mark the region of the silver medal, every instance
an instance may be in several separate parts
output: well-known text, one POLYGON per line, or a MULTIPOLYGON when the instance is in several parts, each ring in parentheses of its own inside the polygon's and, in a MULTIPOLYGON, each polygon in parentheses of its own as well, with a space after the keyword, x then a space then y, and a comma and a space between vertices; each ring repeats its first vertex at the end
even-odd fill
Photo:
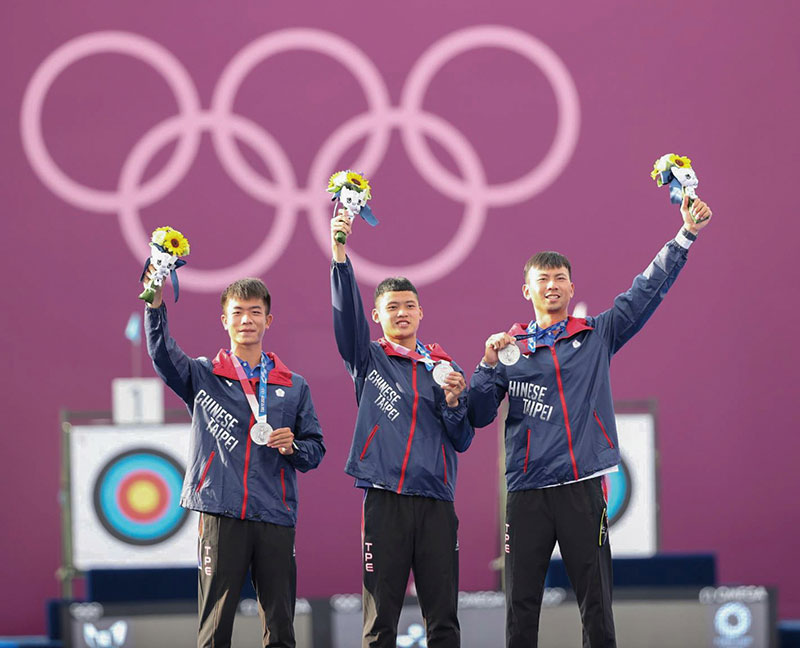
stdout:
POLYGON ((273 430, 270 424, 265 421, 255 423, 250 430, 250 436, 253 442, 259 445, 266 445, 273 430))
POLYGON ((514 365, 519 359, 522 353, 516 343, 512 343, 497 352, 498 358, 501 363, 506 366, 514 365))
POLYGON ((442 386, 445 384, 447 376, 454 371, 452 365, 448 362, 444 361, 436 364, 432 372, 433 378, 438 385, 442 386))

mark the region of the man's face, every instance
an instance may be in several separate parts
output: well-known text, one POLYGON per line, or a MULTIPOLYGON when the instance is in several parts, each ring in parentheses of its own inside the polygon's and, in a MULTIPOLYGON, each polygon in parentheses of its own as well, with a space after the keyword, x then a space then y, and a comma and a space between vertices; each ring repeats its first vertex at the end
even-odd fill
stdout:
POLYGON ((416 294, 412 291, 390 291, 380 295, 372 312, 373 321, 380 323, 385 337, 394 340, 400 340, 408 338, 415 338, 419 323, 423 316, 423 312, 419 304, 416 294))
POLYGON ((242 345, 256 345, 260 347, 265 332, 271 324, 273 316, 266 313, 266 308, 263 300, 257 298, 246 300, 230 298, 227 302, 221 318, 223 326, 227 331, 230 337, 232 347, 242 345))
POLYGON ((566 316, 567 309, 571 298, 574 294, 574 286, 570 279, 569 272, 566 267, 552 268, 540 268, 532 267, 528 273, 527 281, 523 288, 523 293, 526 299, 531 301, 537 314, 546 314, 556 315, 562 313, 566 316))

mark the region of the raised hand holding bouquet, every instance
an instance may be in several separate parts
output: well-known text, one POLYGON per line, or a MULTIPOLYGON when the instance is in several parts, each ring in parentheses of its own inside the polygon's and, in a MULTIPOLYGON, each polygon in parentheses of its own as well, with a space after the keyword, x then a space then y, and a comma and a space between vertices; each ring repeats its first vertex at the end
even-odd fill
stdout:
MULTIPOLYGON (((334 194, 331 201, 336 201, 333 212, 333 219, 337 216, 338 208, 341 203, 351 221, 359 214, 371 226, 377 225, 378 221, 375 217, 370 207, 366 204, 371 197, 371 188, 367 179, 362 175, 351 170, 336 172, 330 177, 327 191, 334 194)), ((342 232, 337 232, 336 239, 338 243, 344 244, 347 236, 342 232)))
POLYGON ((188 256, 190 249, 189 242, 181 232, 170 227, 166 226, 157 228, 152 234, 150 243, 151 253, 144 266, 140 281, 144 280, 151 265, 155 268, 155 272, 151 275, 150 280, 139 298, 152 305, 155 294, 155 289, 161 287, 167 276, 171 277, 175 299, 176 303, 179 296, 179 287, 176 269, 187 263, 179 257, 188 256))
MULTIPOLYGON (((691 160, 687 157, 670 153, 662 156, 655 161, 651 176, 656 181, 658 186, 668 185, 670 192, 670 202, 677 204, 683 203, 684 196, 688 196, 688 206, 690 210, 698 197, 695 190, 699 183, 697 176, 691 165, 691 160)), ((708 218, 694 219, 697 224, 708 218)))

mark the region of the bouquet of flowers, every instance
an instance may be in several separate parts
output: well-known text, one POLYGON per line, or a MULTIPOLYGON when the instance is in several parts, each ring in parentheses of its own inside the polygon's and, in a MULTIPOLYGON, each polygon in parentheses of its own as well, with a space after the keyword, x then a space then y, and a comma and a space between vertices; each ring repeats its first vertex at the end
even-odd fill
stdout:
MULTIPOLYGON (((351 221, 357 214, 373 227, 379 223, 366 203, 371 197, 371 188, 367 179, 362 175, 350 170, 336 172, 330 177, 327 191, 333 194, 332 201, 336 201, 333 212, 334 219, 340 204, 345 208, 351 221)), ((343 232, 337 232, 336 239, 339 243, 345 244, 346 237, 343 232)))
POLYGON ((689 195, 689 207, 697 198, 695 189, 700 182, 691 166, 691 160, 687 157, 670 153, 662 156, 655 161, 651 176, 656 182, 658 186, 668 185, 670 189, 670 202, 678 204, 682 203, 684 196, 689 195))
POLYGON ((158 227, 152 234, 150 244, 151 252, 150 257, 146 260, 140 281, 144 280, 150 265, 154 265, 155 271, 143 292, 139 295, 140 299, 152 304, 155 294, 155 289, 162 286, 167 276, 171 277, 176 303, 179 296, 179 288, 176 270, 187 262, 179 257, 188 256, 190 249, 188 241, 182 233, 170 227, 158 227))

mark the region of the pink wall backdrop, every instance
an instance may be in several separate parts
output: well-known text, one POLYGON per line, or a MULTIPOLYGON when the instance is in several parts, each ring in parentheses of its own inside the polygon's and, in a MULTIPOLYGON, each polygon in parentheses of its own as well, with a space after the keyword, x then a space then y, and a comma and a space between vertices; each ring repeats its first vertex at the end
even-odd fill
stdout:
MULTIPOLYGON (((218 320, 220 287, 244 273, 264 277, 272 291, 275 319, 266 343, 310 382, 329 450, 321 469, 302 477, 298 549, 300 594, 309 597, 359 590, 359 497, 342 471, 356 413, 351 384, 336 352, 330 322, 325 181, 333 170, 354 164, 371 178, 379 228, 358 227, 351 242, 365 292, 388 272, 405 272, 418 282, 426 312, 421 338, 440 341, 465 368, 478 362, 485 336, 531 314, 521 295, 521 266, 538 249, 558 249, 572 258, 577 299, 594 312, 604 309, 679 226, 679 213, 648 177, 654 158, 671 151, 691 156, 715 217, 662 308, 613 363, 615 398, 658 400, 662 547, 666 551, 715 551, 722 582, 778 585, 781 618, 800 617, 800 571, 796 557, 798 472, 796 249, 800 226, 795 218, 800 10, 795 3, 670 2, 426 2, 378 3, 168 2, 6 1, 0 9, 3 100, 0 104, 3 304, 2 342, 7 363, 3 391, 0 547, 4 601, 0 608, 0 634, 43 632, 43 600, 59 593, 54 573, 59 564, 59 410, 110 409, 110 380, 131 373, 130 348, 122 333, 129 314, 139 309, 137 281, 151 229, 167 223, 187 233, 193 246, 179 304, 170 307, 173 332, 189 354, 209 355, 228 342, 218 320)), ((489 563, 497 552, 496 434, 486 428, 462 459, 458 489, 463 589, 489 589, 497 584, 489 563)))

